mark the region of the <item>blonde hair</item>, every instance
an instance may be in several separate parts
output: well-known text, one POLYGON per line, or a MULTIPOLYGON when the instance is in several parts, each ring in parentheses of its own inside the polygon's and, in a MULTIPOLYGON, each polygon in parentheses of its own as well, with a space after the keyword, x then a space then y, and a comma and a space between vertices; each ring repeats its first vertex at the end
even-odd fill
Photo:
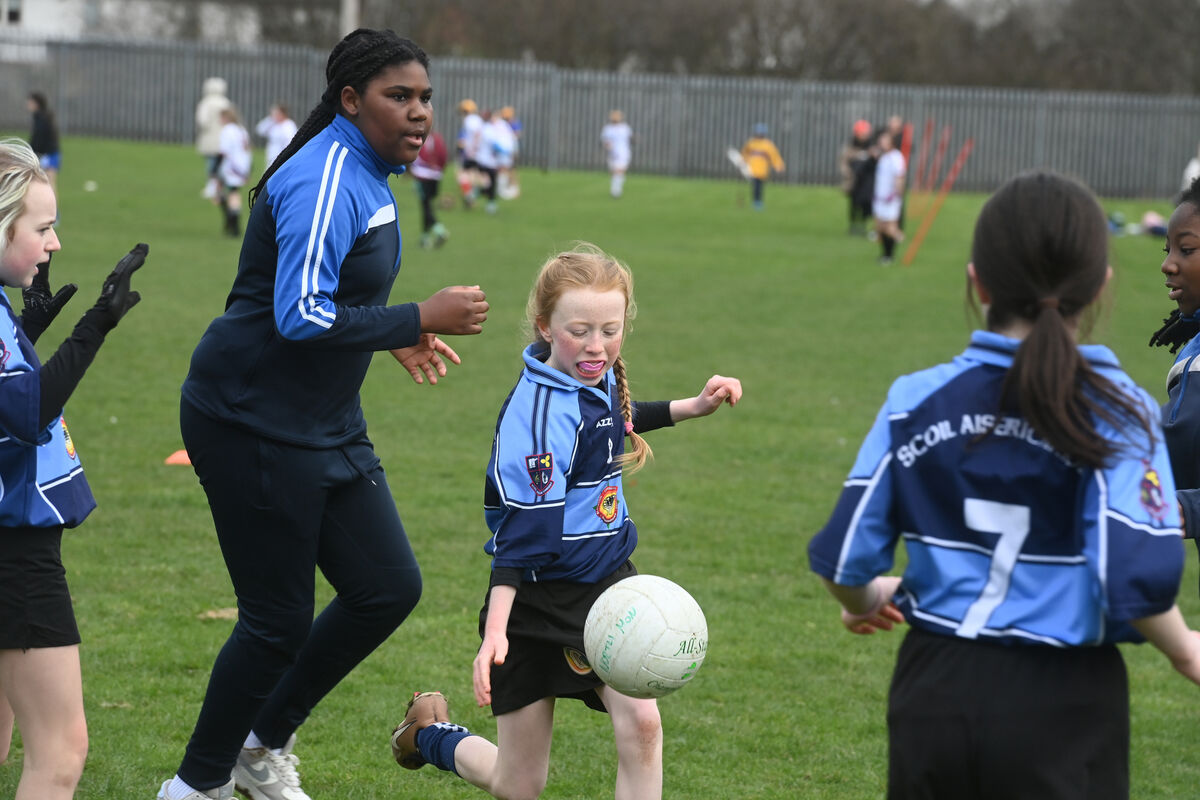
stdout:
POLYGON ((49 180, 36 155, 25 141, 17 138, 0 139, 0 254, 6 249, 13 236, 13 224, 25 212, 25 199, 30 185, 37 180, 49 185, 49 180))
MULTIPOLYGON (((591 243, 579 242, 572 250, 559 253, 549 258, 540 269, 528 298, 526 311, 527 321, 533 341, 541 343, 538 321, 548 322, 563 294, 572 289, 590 289, 601 292, 616 290, 622 292, 625 298, 624 332, 628 333, 630 321, 636 316, 636 305, 633 295, 633 278, 629 268, 591 243)), ((649 444, 637 433, 632 432, 633 411, 625 365, 622 357, 618 356, 612 368, 616 384, 621 416, 628 429, 629 447, 617 463, 630 474, 642 468, 653 454, 649 444)))

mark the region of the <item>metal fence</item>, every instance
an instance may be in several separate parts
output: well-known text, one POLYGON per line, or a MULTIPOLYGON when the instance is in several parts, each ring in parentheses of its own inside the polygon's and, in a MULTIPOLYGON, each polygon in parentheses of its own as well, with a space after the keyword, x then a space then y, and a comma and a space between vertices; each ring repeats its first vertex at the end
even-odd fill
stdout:
MULTIPOLYGON (((937 143, 948 128, 948 147, 935 180, 940 181, 968 136, 975 144, 954 188, 988 191, 1022 168, 1051 167, 1079 177, 1104 196, 1167 197, 1178 191, 1183 165, 1196 153, 1200 132, 1200 98, 824 82, 652 74, 629 74, 561 69, 545 64, 432 57, 437 127, 451 140, 458 130, 457 100, 469 96, 482 107, 513 105, 524 126, 521 163, 547 169, 604 169, 599 131, 611 109, 621 109, 635 132, 632 171, 686 177, 731 178, 735 175, 723 152, 744 141, 755 122, 766 123, 788 166, 780 181, 823 185, 838 182, 837 155, 856 118, 879 122, 897 113, 914 123, 913 173, 923 148, 928 154, 924 175, 930 176, 937 143)), ((230 96, 250 124, 265 114, 271 102, 282 101, 300 122, 322 91, 326 51, 270 44, 249 48, 207 43, 99 39, 59 40, 0 34, 0 128, 21 131, 29 125, 24 97, 34 88, 47 92, 64 134, 190 143, 194 134, 193 113, 204 77, 226 78, 230 96)))

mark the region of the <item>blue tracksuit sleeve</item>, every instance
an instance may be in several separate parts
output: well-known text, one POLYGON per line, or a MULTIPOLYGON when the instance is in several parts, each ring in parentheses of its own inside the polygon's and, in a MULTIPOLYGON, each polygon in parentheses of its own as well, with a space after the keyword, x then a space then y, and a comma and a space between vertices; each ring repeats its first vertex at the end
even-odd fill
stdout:
POLYGON ((400 262, 399 237, 394 198, 385 181, 369 173, 341 142, 334 139, 319 159, 313 159, 312 167, 320 170, 319 183, 272 178, 268 188, 275 222, 278 253, 274 290, 274 310, 276 329, 285 340, 310 343, 326 348, 373 351, 415 345, 421 331, 417 304, 384 305, 400 262), (366 296, 358 289, 386 287, 381 295, 366 296))
POLYGON ((810 568, 823 577, 842 585, 861 586, 892 569, 899 532, 891 519, 892 485, 889 474, 892 463, 888 409, 886 404, 880 411, 860 450, 828 523, 809 543, 810 568))

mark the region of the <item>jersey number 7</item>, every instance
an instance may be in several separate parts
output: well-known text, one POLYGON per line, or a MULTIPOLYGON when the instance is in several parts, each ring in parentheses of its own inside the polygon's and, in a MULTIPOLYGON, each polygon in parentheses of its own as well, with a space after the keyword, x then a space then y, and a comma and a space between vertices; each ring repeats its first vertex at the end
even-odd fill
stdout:
POLYGON ((982 591, 969 608, 958 628, 958 635, 973 640, 1003 600, 1009 588, 1012 574, 1024 543, 1030 530, 1030 510, 1028 506, 995 502, 974 498, 964 498, 964 520, 967 528, 984 533, 998 534, 1000 538, 993 549, 987 581, 982 591))

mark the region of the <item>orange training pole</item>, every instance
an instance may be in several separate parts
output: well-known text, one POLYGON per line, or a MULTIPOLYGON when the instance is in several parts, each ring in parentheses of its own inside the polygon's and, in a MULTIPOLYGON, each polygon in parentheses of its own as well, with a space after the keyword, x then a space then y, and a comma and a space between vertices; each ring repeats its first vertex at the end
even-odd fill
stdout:
POLYGON ((944 202, 973 147, 973 138, 968 138, 965 142, 956 159, 944 180, 932 207, 922 222, 921 226, 906 250, 902 263, 907 266, 912 263, 921 244, 944 202))

